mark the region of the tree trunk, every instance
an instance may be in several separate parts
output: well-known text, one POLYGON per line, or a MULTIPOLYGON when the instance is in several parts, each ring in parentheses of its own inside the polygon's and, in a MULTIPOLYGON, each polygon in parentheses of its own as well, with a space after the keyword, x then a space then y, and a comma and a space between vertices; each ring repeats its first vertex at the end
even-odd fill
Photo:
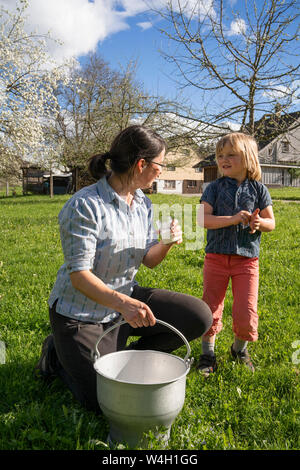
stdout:
POLYGON ((53 189, 53 174, 51 169, 50 172, 50 189, 49 187, 50 198, 53 198, 54 194, 53 189))

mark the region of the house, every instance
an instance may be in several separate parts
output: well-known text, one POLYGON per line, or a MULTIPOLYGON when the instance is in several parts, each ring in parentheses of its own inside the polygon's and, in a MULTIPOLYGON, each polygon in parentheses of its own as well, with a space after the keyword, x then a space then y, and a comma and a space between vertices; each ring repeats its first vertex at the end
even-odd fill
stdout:
POLYGON ((262 182, 269 186, 291 186, 300 187, 300 178, 293 175, 300 173, 300 112, 296 112, 281 116, 277 114, 265 116, 261 120, 257 122, 257 126, 261 125, 265 130, 264 134, 265 138, 258 139, 259 145, 259 158, 262 170, 262 182), (272 138, 272 131, 278 122, 285 131, 279 136, 272 138))
MULTIPOLYGON (((269 187, 278 187, 287 186, 300 187, 300 112, 288 114, 284 116, 272 115, 266 115, 256 123, 257 129, 257 138, 259 150, 259 157, 262 173, 262 183, 269 187), (281 135, 274 137, 273 130, 280 119, 281 128, 286 129, 281 135), (282 126, 283 119, 285 125, 282 126)), ((203 188, 204 190, 208 183, 220 176, 217 167, 214 154, 211 154, 198 163, 198 167, 203 169, 203 188)))
POLYGON ((170 151, 166 156, 164 162, 167 166, 166 168, 162 168, 162 171, 160 175, 153 184, 152 190, 157 193, 172 194, 198 194, 202 192, 203 180, 203 169, 198 167, 199 157, 199 153, 193 148, 182 148, 177 151, 170 151))
MULTIPOLYGON (((24 162, 21 168, 22 172, 22 176, 23 194, 33 193, 38 194, 49 194, 50 188, 50 173, 46 171, 38 165, 34 165, 28 162, 24 162)), ((65 194, 69 193, 71 189, 72 179, 72 173, 65 173, 57 169, 52 172, 53 180, 53 194, 65 194)))
POLYGON ((202 187, 203 191, 210 182, 215 180, 216 179, 221 176, 218 170, 218 169, 215 158, 215 154, 210 154, 202 160, 196 164, 196 168, 202 169, 203 173, 203 183, 202 187))

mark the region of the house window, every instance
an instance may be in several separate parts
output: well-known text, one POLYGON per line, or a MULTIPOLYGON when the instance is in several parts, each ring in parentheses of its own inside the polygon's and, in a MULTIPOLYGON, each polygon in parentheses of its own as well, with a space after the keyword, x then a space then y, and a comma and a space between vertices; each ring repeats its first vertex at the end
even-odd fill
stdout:
POLYGON ((284 153, 288 153, 289 151, 289 142, 287 141, 282 141, 281 146, 282 152, 284 153))
POLYGON ((203 168, 197 167, 195 169, 196 174, 197 173, 202 173, 203 172, 203 168))
POLYGON ((176 169, 176 167, 174 166, 168 166, 167 169, 167 171, 175 171, 176 169))
POLYGON ((174 180, 164 180, 164 189, 175 189, 176 185, 176 181, 174 180))
POLYGON ((187 183, 187 187, 190 188, 195 188, 197 185, 197 181, 195 180, 188 180, 187 183))

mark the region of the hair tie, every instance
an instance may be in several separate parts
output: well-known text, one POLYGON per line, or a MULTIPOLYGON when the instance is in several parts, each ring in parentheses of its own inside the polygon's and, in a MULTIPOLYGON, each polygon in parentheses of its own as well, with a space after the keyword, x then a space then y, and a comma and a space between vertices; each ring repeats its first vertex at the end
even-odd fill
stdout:
POLYGON ((102 159, 106 161, 106 160, 111 159, 111 155, 110 152, 105 152, 107 153, 102 154, 102 159))

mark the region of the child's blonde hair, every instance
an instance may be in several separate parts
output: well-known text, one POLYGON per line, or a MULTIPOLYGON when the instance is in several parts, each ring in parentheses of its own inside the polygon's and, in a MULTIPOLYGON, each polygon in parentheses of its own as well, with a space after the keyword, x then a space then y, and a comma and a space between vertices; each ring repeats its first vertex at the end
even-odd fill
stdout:
POLYGON ((261 169, 258 157, 258 148, 256 140, 252 136, 242 133, 238 132, 234 132, 226 135, 221 138, 217 143, 216 148, 216 157, 218 163, 218 156, 222 151, 227 142, 232 146, 234 151, 241 152, 243 156, 245 167, 247 170, 247 175, 248 179, 255 180, 261 180, 261 169))

